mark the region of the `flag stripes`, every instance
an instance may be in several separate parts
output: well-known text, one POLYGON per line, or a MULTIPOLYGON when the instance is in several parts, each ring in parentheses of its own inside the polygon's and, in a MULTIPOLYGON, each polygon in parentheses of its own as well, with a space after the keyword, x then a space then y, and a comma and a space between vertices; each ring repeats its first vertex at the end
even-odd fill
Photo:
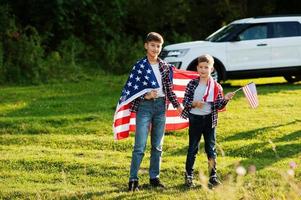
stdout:
POLYGON ((249 104, 251 108, 255 108, 258 107, 259 103, 257 95, 257 91, 256 89, 255 82, 254 84, 253 82, 243 87, 242 89, 249 104))

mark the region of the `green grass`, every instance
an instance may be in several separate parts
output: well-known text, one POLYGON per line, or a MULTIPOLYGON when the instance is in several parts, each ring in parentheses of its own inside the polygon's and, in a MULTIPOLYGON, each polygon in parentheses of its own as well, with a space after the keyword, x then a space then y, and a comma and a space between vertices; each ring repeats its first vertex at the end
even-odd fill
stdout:
MULTIPOLYGON (((168 187, 164 190, 157 190, 148 187, 149 144, 139 173, 142 191, 134 193, 126 193, 133 140, 133 135, 127 139, 119 141, 113 141, 112 124, 112 119, 121 89, 127 77, 123 76, 112 77, 104 76, 96 80, 79 83, 18 87, 0 87, 0 198, 7 199, 274 199, 301 199, 301 83, 288 84, 281 78, 252 79, 256 83, 259 96, 260 106, 256 109, 250 109, 243 95, 240 91, 227 106, 227 111, 219 114, 219 124, 217 130, 218 156, 218 168, 219 176, 223 183, 221 187, 211 190, 200 186, 206 182, 207 164, 202 141, 195 168, 198 175, 196 180, 198 187, 188 190, 183 185, 183 176, 188 142, 187 129, 166 134, 161 172, 161 179, 168 187), (244 176, 238 176, 235 171, 237 166, 244 166, 247 170, 250 165, 256 165, 256 174, 248 173, 244 176), (294 170, 295 176, 291 177, 287 173, 291 161, 297 162, 297 166, 294 170)), ((225 92, 233 91, 251 80, 234 80, 223 85, 225 92)))

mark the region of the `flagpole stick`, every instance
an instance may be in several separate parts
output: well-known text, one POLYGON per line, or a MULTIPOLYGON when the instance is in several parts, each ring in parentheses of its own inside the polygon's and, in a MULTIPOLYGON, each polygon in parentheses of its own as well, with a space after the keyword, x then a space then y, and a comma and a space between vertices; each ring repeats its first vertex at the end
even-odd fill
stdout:
POLYGON ((242 87, 240 87, 240 88, 234 91, 234 93, 235 93, 242 89, 242 87))
POLYGON ((249 83, 245 85, 245 86, 241 87, 238 89, 234 91, 234 93, 238 92, 240 90, 247 85, 254 83, 252 82, 249 83))

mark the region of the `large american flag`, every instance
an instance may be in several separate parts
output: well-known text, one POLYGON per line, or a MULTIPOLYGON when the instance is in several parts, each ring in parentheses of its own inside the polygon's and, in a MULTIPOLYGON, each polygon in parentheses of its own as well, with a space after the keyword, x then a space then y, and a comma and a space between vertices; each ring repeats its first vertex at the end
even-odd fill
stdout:
MULTIPOLYGON (((136 114, 130 111, 130 102, 142 95, 154 89, 159 87, 159 86, 154 73, 150 65, 146 59, 142 59, 135 64, 127 81, 124 87, 119 101, 117 105, 114 117, 113 130, 114 134, 114 138, 117 140, 123 139, 128 137, 130 133, 135 131, 135 120, 136 114)), ((182 103, 184 96, 186 86, 191 79, 199 76, 196 72, 180 70, 173 67, 173 90, 177 96, 180 103, 182 103)), ((170 131, 175 130, 182 129, 188 127, 188 120, 180 118, 175 108, 170 104, 166 113, 166 130, 170 131)))
POLYGON ((257 92, 255 83, 252 82, 246 85, 247 86, 242 87, 242 89, 249 104, 251 108, 255 108, 258 107, 259 103, 257 95, 257 92))

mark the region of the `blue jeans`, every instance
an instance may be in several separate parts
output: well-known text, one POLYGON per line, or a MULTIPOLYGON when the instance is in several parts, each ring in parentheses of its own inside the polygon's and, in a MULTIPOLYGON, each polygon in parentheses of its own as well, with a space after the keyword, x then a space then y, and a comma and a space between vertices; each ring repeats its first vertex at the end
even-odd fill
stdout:
POLYGON ((215 159, 216 157, 216 151, 215 147, 216 137, 215 128, 212 128, 212 118, 211 114, 203 116, 199 115, 195 115, 190 113, 189 116, 189 146, 187 154, 186 163, 186 175, 189 176, 193 176, 193 171, 194 171, 193 167, 195 162, 196 156, 197 153, 199 149, 199 145, 202 134, 203 134, 205 146, 205 151, 207 155, 208 160, 211 159, 215 159))
POLYGON ((138 180, 138 173, 144 154, 146 147, 148 135, 151 126, 151 155, 150 160, 149 175, 151 179, 159 177, 160 171, 162 148, 165 129, 165 123, 166 119, 165 114, 166 110, 164 98, 159 98, 154 100, 145 100, 140 103, 138 110, 136 114, 136 126, 135 141, 134 148, 132 154, 132 158, 130 170, 130 180, 138 180))

